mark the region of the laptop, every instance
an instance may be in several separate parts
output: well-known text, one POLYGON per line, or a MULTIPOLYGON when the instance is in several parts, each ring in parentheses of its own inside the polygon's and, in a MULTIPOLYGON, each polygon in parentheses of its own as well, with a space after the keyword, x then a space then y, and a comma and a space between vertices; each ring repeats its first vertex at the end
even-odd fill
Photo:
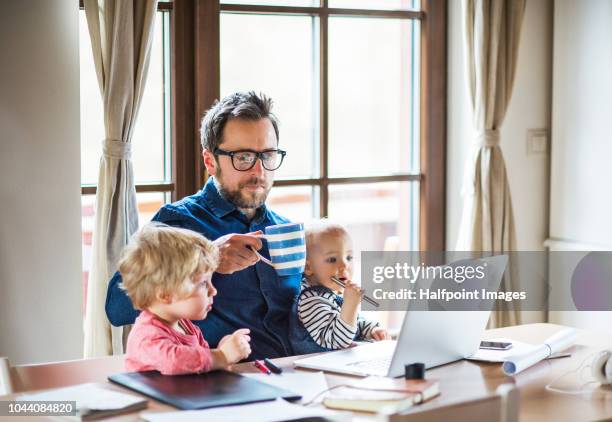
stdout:
MULTIPOLYGON (((427 368, 438 366, 468 357, 477 351, 494 302, 490 301, 485 310, 454 311, 426 310, 420 311, 410 310, 406 313, 397 341, 382 341, 358 346, 338 351, 324 353, 316 356, 296 360, 294 364, 298 367, 363 376, 373 375, 392 377, 403 376, 405 364, 419 362, 424 363, 427 368)), ((486 285, 489 291, 498 291, 508 260, 507 254, 470 261, 470 265, 476 265, 480 262, 487 264, 485 279, 481 283, 486 285)))

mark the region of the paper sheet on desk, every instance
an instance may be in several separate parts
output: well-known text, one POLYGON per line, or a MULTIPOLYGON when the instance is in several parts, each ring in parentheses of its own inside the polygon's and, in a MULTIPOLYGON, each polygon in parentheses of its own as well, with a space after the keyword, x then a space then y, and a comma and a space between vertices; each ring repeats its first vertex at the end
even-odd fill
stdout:
POLYGON ((305 418, 323 417, 335 421, 349 421, 351 414, 330 411, 326 409, 306 407, 289 403, 281 399, 275 401, 237 406, 231 406, 194 411, 164 412, 166 413, 141 413, 140 417, 145 420, 151 422, 192 422, 209 421, 242 422, 246 420, 250 422, 271 422, 291 420, 305 418))
POLYGON ((508 342, 512 343, 512 348, 505 350, 479 349, 472 355, 466 359, 470 360, 488 362, 494 362, 501 363, 511 356, 519 354, 528 353, 534 350, 538 346, 505 338, 496 338, 494 339, 487 339, 488 341, 501 342, 508 342))
POLYGON ((272 375, 249 373, 241 374, 255 379, 258 381, 270 384, 277 387, 291 391, 302 395, 301 403, 308 403, 317 395, 329 388, 325 377, 324 372, 284 372, 279 375, 272 375))

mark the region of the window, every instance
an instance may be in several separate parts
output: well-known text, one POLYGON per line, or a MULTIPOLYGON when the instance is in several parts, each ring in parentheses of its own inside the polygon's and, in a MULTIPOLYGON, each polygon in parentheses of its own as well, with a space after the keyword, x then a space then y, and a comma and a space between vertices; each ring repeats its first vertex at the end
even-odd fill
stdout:
MULTIPOLYGON (((148 77, 132 139, 132 158, 137 194, 137 200, 140 225, 148 222, 160 207, 171 200, 174 187, 172 180, 172 154, 170 69, 170 11, 161 3, 156 17, 154 38, 152 46, 148 77)), ((92 237, 95 218, 95 197, 100 158, 102 153, 102 142, 105 137, 102 102, 92 55, 91 44, 84 9, 79 13, 80 49, 81 131, 82 228, 83 274, 84 305, 86 302, 87 284, 91 260, 92 237)))

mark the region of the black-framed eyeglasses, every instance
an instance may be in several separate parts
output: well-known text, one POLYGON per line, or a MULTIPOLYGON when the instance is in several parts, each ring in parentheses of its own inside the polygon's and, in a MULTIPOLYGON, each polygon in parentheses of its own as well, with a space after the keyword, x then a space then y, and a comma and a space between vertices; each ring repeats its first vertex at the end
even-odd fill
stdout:
POLYGON ((216 155, 225 155, 230 157, 234 168, 238 171, 247 171, 253 168, 258 158, 261 159, 263 167, 269 171, 274 171, 280 167, 287 152, 279 149, 262 151, 261 152, 250 150, 227 151, 219 148, 217 148, 214 153, 216 155))

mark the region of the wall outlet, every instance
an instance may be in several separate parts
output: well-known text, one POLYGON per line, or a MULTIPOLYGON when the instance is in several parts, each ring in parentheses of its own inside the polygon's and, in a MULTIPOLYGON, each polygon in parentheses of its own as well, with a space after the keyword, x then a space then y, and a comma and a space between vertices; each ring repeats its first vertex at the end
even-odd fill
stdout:
POLYGON ((527 155, 548 154, 548 131, 545 129, 532 129, 527 131, 527 155))

